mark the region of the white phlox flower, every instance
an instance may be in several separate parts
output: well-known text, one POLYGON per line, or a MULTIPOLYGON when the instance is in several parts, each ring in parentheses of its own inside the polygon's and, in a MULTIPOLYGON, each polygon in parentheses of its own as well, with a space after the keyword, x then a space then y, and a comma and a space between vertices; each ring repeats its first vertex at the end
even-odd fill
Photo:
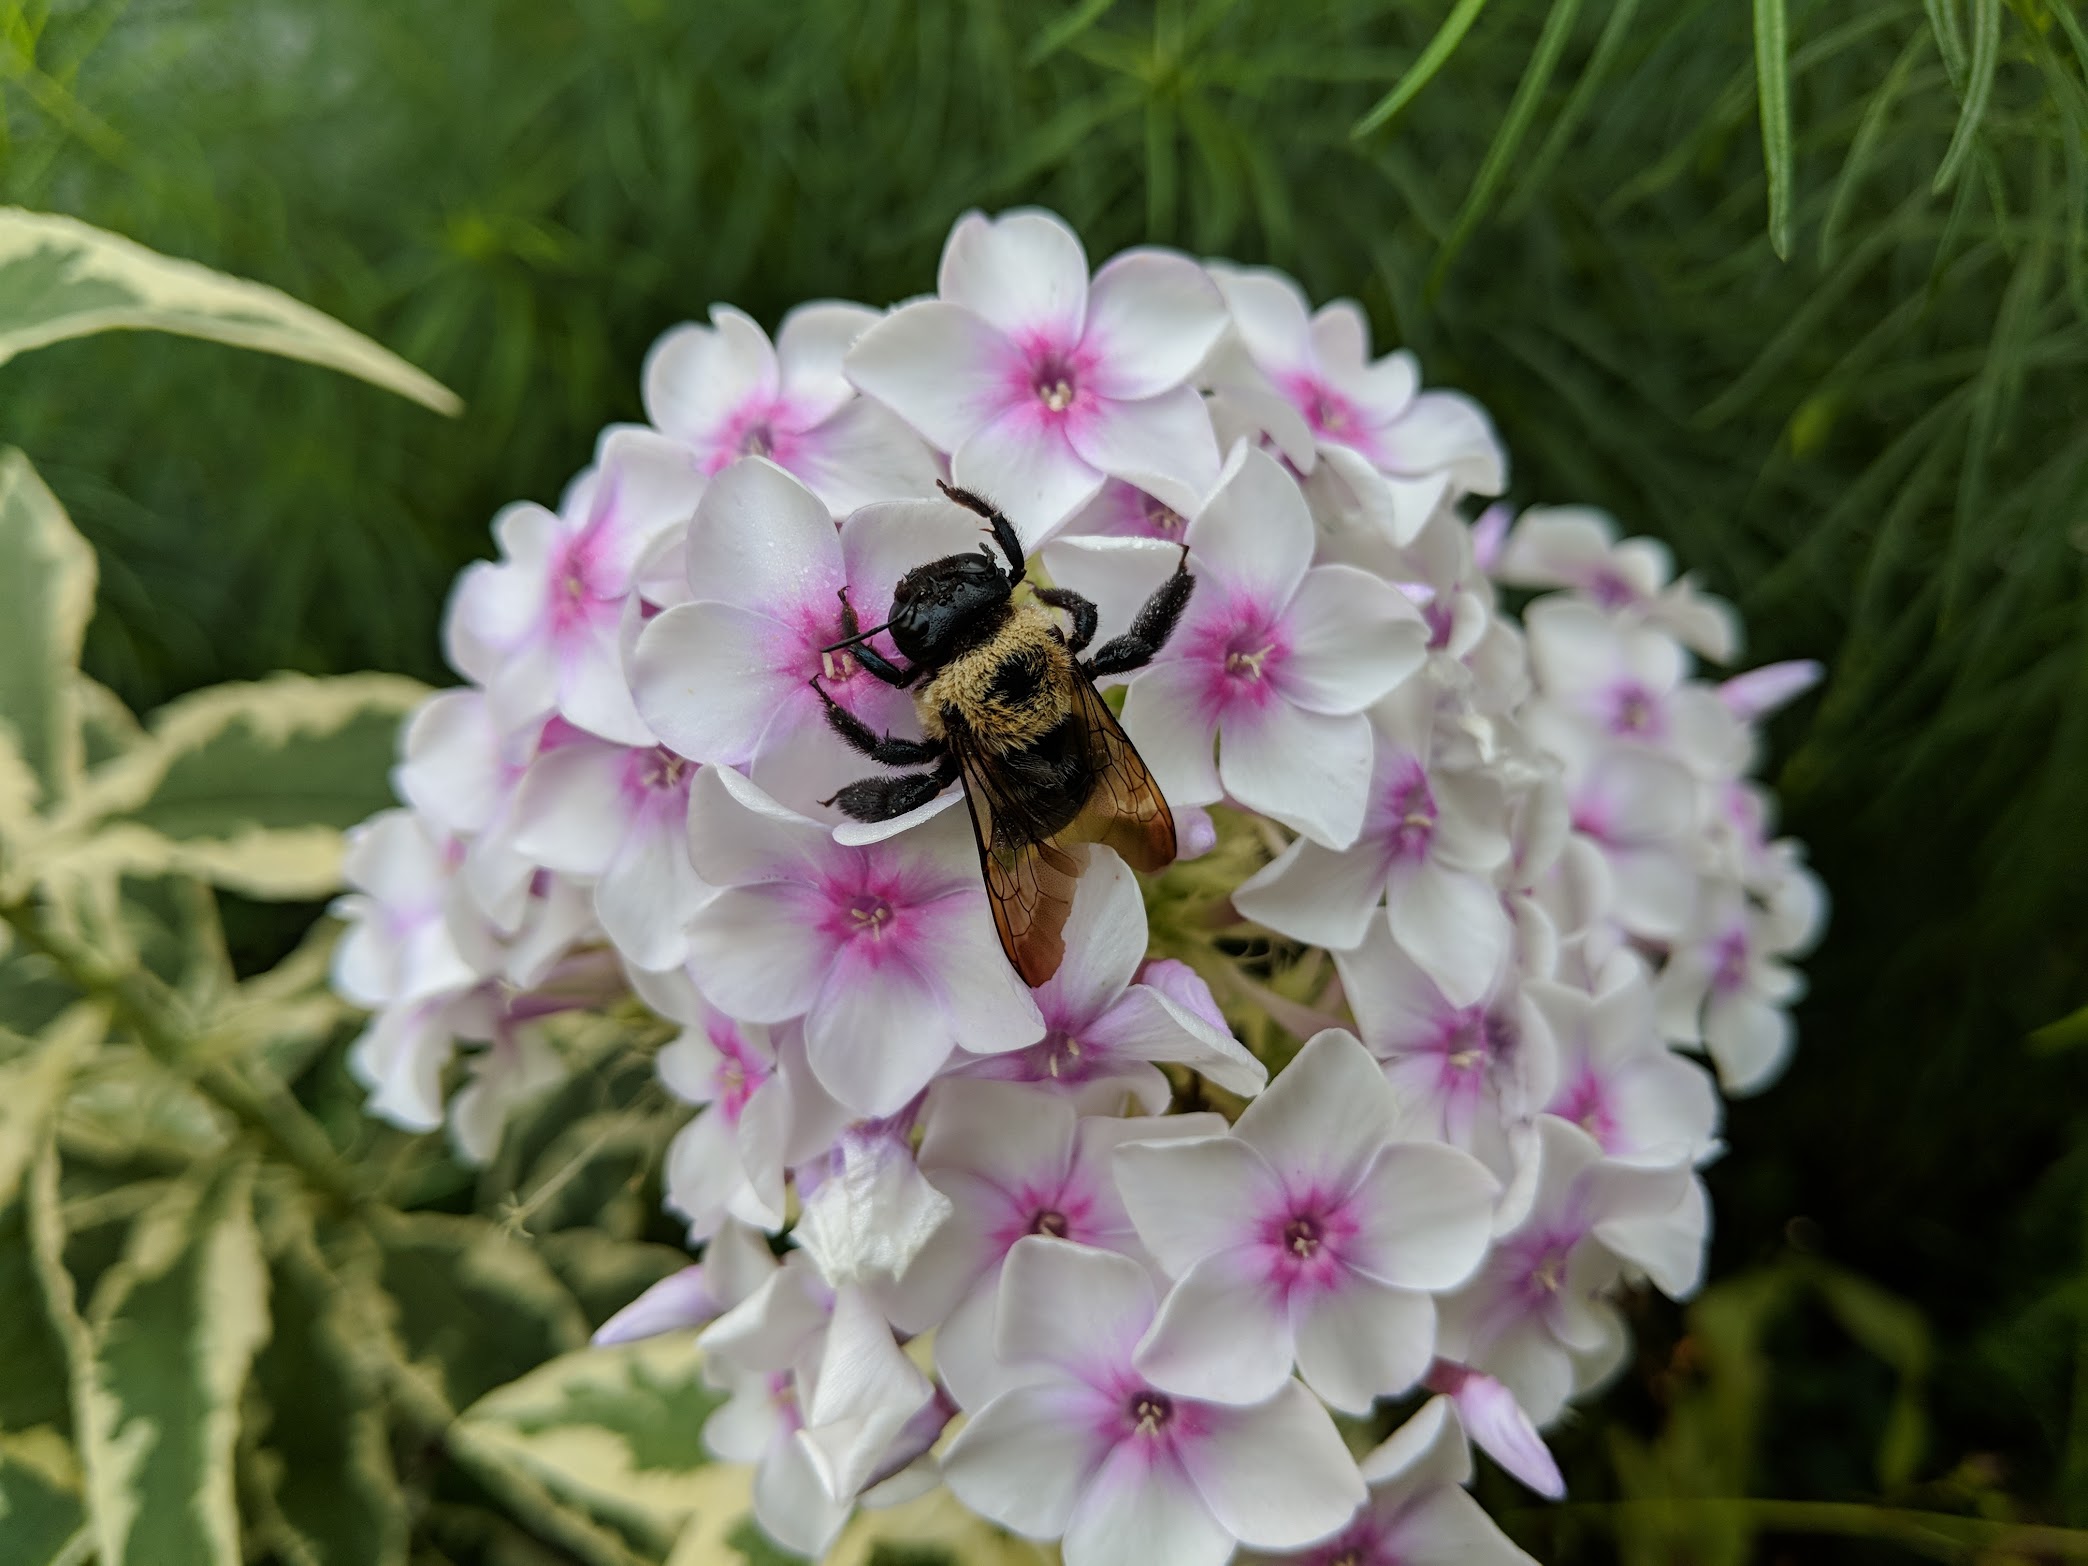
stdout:
POLYGON ((431 695, 403 726, 391 809, 348 834, 332 980, 369 1018, 346 1058, 373 1115, 489 1164, 526 1113, 535 1134, 567 1076, 645 1051, 657 1081, 626 1113, 657 1117, 660 1194, 698 1256, 607 1321, 598 1343, 692 1333, 719 1404, 701 1434, 718 1460, 751 1466, 754 1521, 781 1551, 821 1557, 855 1513, 932 1490, 1080 1566, 1218 1566, 1235 1557, 1336 1566, 1525 1561, 1469 1493, 1474 1449, 1547 1499, 1567 1484, 1541 1433, 1627 1363, 1629 1296, 1699 1287, 1713 1212, 1700 1171, 1725 1155, 1723 1097, 1763 1090, 1794 1058, 1800 959, 1822 933, 1827 897, 1762 781, 1766 725, 1823 677, 1806 658, 1738 669, 1741 623, 1658 543, 1587 507, 1506 502, 1507 454, 1486 412, 1395 345, 1380 353, 1353 301, 1317 307, 1284 275, 1142 247, 1099 262, 1056 215, 1029 209, 957 220, 930 295, 883 309, 815 300, 765 327, 725 303, 662 334, 640 371, 647 426, 611 426, 557 505, 511 504, 447 604, 443 649, 463 684, 431 695), (1060 955, 1032 988, 1007 957, 1043 892, 1021 890, 1023 802, 1094 782, 1051 862, 1060 955), (1094 682, 1173 818, 1173 864, 1099 827, 1144 792, 1102 713, 1007 650, 1050 626, 1094 682), (1014 633, 995 617, 1007 550, 1024 552, 1014 633))

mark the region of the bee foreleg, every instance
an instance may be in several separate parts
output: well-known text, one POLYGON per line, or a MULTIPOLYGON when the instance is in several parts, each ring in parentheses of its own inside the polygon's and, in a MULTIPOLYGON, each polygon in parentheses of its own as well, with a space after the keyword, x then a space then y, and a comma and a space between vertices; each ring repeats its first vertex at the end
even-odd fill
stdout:
POLYGON ((1125 673, 1145 666, 1160 651, 1172 634, 1194 590, 1196 578, 1186 570, 1186 546, 1174 573, 1152 594, 1138 612, 1129 631, 1103 644, 1084 665, 1091 677, 1125 673))
POLYGON ((987 520, 996 542, 1008 563, 1008 581, 1011 589, 1025 578, 1026 567, 1019 537, 1005 515, 997 508, 975 493, 938 480, 938 487, 951 501, 973 511, 987 520))
POLYGON ((1070 651, 1076 655, 1084 650, 1092 640, 1100 621, 1095 603, 1070 589, 1047 587, 1035 589, 1035 596, 1042 602, 1068 613, 1073 618, 1073 632, 1068 644, 1070 651))
POLYGON ((960 765, 955 755, 946 753, 937 767, 931 771, 863 779, 844 786, 822 804, 839 806, 843 813, 854 819, 867 822, 888 820, 904 814, 930 801, 959 775, 960 765))
POLYGON ((946 753, 946 746, 938 742, 910 740, 888 735, 879 735, 860 719, 834 701, 815 678, 809 682, 824 704, 826 718, 831 729, 855 750, 887 766, 916 766, 942 759, 946 753))

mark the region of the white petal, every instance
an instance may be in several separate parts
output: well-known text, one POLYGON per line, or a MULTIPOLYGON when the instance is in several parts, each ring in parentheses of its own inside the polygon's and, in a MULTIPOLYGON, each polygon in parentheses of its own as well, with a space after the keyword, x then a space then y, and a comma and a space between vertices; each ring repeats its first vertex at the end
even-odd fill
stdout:
POLYGON ((1758 1091, 1775 1079, 1787 1062, 1794 1044, 1794 1030, 1788 1013, 1745 991, 1731 996, 1713 996, 1704 1014, 1704 1041, 1718 1070, 1721 1083, 1729 1094, 1742 1095, 1758 1091))
POLYGON ((1335 952, 1336 965, 1362 1038, 1382 1057, 1412 1048, 1452 1011, 1435 984, 1395 943, 1387 921, 1373 920, 1361 945, 1352 952, 1335 952))
POLYGON ((499 736, 484 698, 478 691, 461 689, 440 692, 424 702, 408 721, 402 744, 404 759, 392 774, 397 791, 409 803, 450 831, 475 832, 484 828, 506 795, 499 736))
POLYGON ((1379 1064, 1353 1035, 1336 1028, 1316 1034, 1235 1122, 1235 1137, 1254 1148, 1289 1189, 1317 1186, 1343 1192, 1354 1189, 1389 1138, 1398 1114, 1397 1099, 1379 1064))
POLYGON ((1020 390, 1021 360, 1009 338, 973 311, 945 301, 925 300, 907 304, 867 330, 849 351, 843 366, 856 387, 888 407, 939 450, 951 452, 1008 406, 1013 389, 1020 390))
POLYGON ((893 963, 874 969, 859 964, 835 969, 823 975, 821 992, 808 1011, 805 1027, 807 1059, 821 1086, 860 1117, 891 1116, 924 1087, 947 1058, 954 1044, 951 1026, 926 978, 903 963, 893 963))
POLYGON ((1016 1241, 1003 1264, 995 1325, 995 1350, 1005 1361, 1044 1363, 1091 1385, 1102 1384, 1129 1365, 1134 1348, 1151 1323, 1155 1307, 1152 1284, 1143 1266, 1130 1258, 1032 1234, 1016 1241))
POLYGON ((717 1313, 719 1306, 705 1280, 705 1269, 697 1264, 677 1271, 649 1287, 632 1302, 615 1313, 596 1330, 591 1340, 595 1346, 610 1346, 701 1325, 717 1313))
POLYGON ((1173 574, 1182 557, 1178 546, 1155 538, 1059 536, 1043 547, 1043 565, 1054 584, 1082 594, 1097 606, 1099 623, 1098 640, 1106 640, 1129 626, 1144 603, 1173 574))
POLYGON ((638 712, 661 741, 677 753, 701 761, 740 766, 754 759, 779 707, 795 696, 800 680, 776 668, 770 646, 785 634, 779 623, 758 611, 720 602, 700 602, 671 607, 652 619, 641 632, 632 660, 631 681, 638 712))
POLYGON ((1536 1566, 1535 1560, 1514 1544, 1470 1494, 1447 1485, 1427 1492, 1402 1511, 1396 1526, 1394 1547, 1401 1562, 1416 1566, 1536 1566))
POLYGON ((1448 1147, 1417 1143, 1397 1143, 1385 1148, 1366 1173, 1352 1208, 1362 1223, 1354 1242, 1353 1263, 1381 1281, 1406 1289, 1442 1291, 1461 1285, 1478 1268, 1488 1249, 1499 1182, 1474 1157, 1448 1147))
POLYGON ((1387 469, 1411 476, 1447 470, 1463 492, 1485 495, 1500 494, 1505 486, 1506 457, 1487 417, 1477 403, 1459 393, 1433 390, 1419 394, 1395 423, 1377 434, 1387 469))
POLYGON ((1233 1537, 1212 1516, 1212 1508, 1173 1459, 1148 1455, 1134 1442, 1119 1444, 1089 1484, 1068 1526, 1061 1553, 1064 1566, 1221 1566, 1233 1552, 1233 1537))
POLYGON ((1419 669, 1427 656, 1428 630, 1410 602, 1387 582, 1353 566, 1327 565, 1307 571, 1283 619, 1290 642, 1290 655, 1280 668, 1279 685, 1287 697, 1310 711, 1341 714, 1361 712, 1419 669))
POLYGON ((652 344, 641 372, 644 402, 650 422, 667 433, 692 444, 709 440, 737 408, 749 401, 773 395, 777 381, 775 357, 765 333, 741 311, 720 304, 711 309, 711 329, 690 323, 674 328, 652 344))
POLYGON ((1221 720, 1218 771, 1227 795, 1331 848, 1346 848, 1359 837, 1365 815, 1373 749, 1369 720, 1363 713, 1335 716, 1308 712, 1277 699, 1255 714, 1233 714, 1221 720))
POLYGON ((1366 1498, 1366 1488, 1330 1416, 1301 1384, 1289 1381, 1271 1402, 1250 1408, 1207 1410, 1210 1428, 1202 1440, 1183 1443, 1182 1461, 1220 1524, 1243 1543, 1258 1549, 1294 1549, 1338 1529, 1366 1498))
POLYGON ((727 889, 694 915, 688 927, 689 965, 706 997, 726 1012, 749 1021, 778 1022, 804 1015, 816 1002, 828 962, 811 929, 811 913, 801 889, 786 884, 727 889))
POLYGON ((801 437, 791 458, 791 468, 838 518, 875 501, 913 498, 933 493, 938 470, 927 446, 888 409, 866 397, 857 397, 801 437))
POLYGON ((1148 982, 1131 986, 1118 1001, 1083 1030, 1081 1039, 1109 1056, 1129 1060, 1174 1062, 1188 1065, 1225 1090, 1251 1098, 1267 1084, 1267 1069, 1220 1024, 1213 1024, 1198 1008, 1148 982))
POLYGON ((1094 852, 1077 885, 1072 908, 1064 932, 1066 955, 1056 974, 1037 992, 1038 1004, 1055 1015, 1077 1022, 1096 1017, 1125 991, 1146 952, 1147 928, 1143 898, 1137 879, 1119 857, 1105 849, 1094 852))
POLYGON ((656 740, 634 705, 623 661, 621 634, 617 625, 605 623, 586 627, 566 639, 558 649, 557 699, 559 712, 571 723, 603 738, 625 745, 650 745, 656 740))
POLYGON ((1435 1348, 1435 1308, 1426 1294, 1390 1286, 1352 1271, 1331 1289, 1298 1298, 1293 1307, 1297 1361, 1306 1385, 1333 1409, 1354 1415, 1368 1414, 1374 1399, 1406 1391, 1427 1370, 1435 1348))
POLYGON ((1216 735, 1213 725, 1200 714, 1202 674, 1184 663, 1172 662, 1146 670, 1129 686, 1122 716, 1123 726, 1169 803, 1203 805, 1217 802, 1224 793, 1214 755, 1216 735))
POLYGON ((765 458, 742 458, 718 473, 703 494, 684 545, 691 591, 696 599, 728 602, 777 618, 803 605, 826 610, 842 583, 840 553, 827 507, 801 480, 765 458))
POLYGON ((517 791, 514 809, 515 849, 547 868, 582 876, 598 876, 615 856, 628 828, 628 807, 621 786, 627 752, 619 747, 583 741, 542 755, 532 762, 517 791))
POLYGON ((841 547, 851 599, 864 626, 878 624, 888 616, 897 582, 913 568, 953 554, 970 553, 988 537, 980 517, 966 508, 933 493, 923 499, 883 502, 864 506, 848 516, 841 527, 841 547))
POLYGON ((832 1500, 817 1476, 805 1448, 792 1439, 772 1445, 755 1471, 753 1490, 754 1515, 761 1528, 787 1550, 813 1558, 823 1557, 848 1519, 853 1506, 832 1500))
POLYGON ((1256 363, 1266 372, 1275 375, 1312 369, 1317 356, 1311 337, 1306 297, 1295 281, 1274 269, 1213 266, 1209 273, 1224 298, 1242 342, 1256 363))
POLYGON ((826 1492, 837 1501, 851 1498, 862 1489, 900 1429, 931 1398, 931 1385, 894 1341, 891 1329, 861 1288, 847 1287, 838 1292, 806 1420, 798 1438, 826 1492))
POLYGON ((1088 300, 1083 348, 1097 355, 1096 389, 1109 398, 1151 397, 1179 385, 1197 369, 1225 329, 1228 319, 1223 299, 1203 269, 1183 255, 1142 248, 1120 253, 1095 273, 1088 300))
POLYGON ((699 771, 692 786, 689 829, 692 857, 700 875, 710 884, 722 886, 781 879, 813 880, 834 853, 827 830, 783 806, 729 766, 706 766, 699 771))
POLYGON ((1152 493, 1178 512, 1188 512, 1220 476, 1220 457, 1210 418, 1200 395, 1191 387, 1183 386, 1156 396, 1135 400, 1099 399, 1090 413, 1069 420, 1065 429, 1073 451, 1087 464, 1152 493))
POLYGON ((1094 1433, 1096 1395, 1084 1386, 1060 1384, 1021 1386, 1000 1394, 969 1420, 942 1458, 942 1477, 959 1500, 985 1518, 1026 1537, 1053 1540, 1064 1532, 1076 1505, 1109 1449, 1094 1433))
POLYGON ((805 410, 808 424, 823 419, 849 400, 854 393, 841 368, 846 352, 865 330, 883 318, 882 312, 857 303, 825 300, 803 303, 790 310, 780 322, 775 342, 781 390, 795 408, 805 410))
POLYGON ((1027 1184, 1042 1188, 1063 1180, 1071 1162, 1075 1117, 1071 1105, 1024 1084, 947 1077, 937 1084, 929 1102, 919 1157, 921 1169, 932 1174, 960 1169, 983 1177, 1012 1195, 1027 1184))
POLYGON ((1258 1403, 1273 1395, 1289 1376, 1293 1355, 1291 1328, 1280 1289, 1245 1249, 1232 1249, 1210 1254, 1188 1268, 1170 1289, 1134 1358, 1135 1369, 1155 1386, 1176 1395, 1227 1403, 1258 1403))
POLYGON ((1594 1232, 1603 1245, 1646 1273, 1656 1287, 1671 1298, 1681 1300, 1692 1296, 1701 1284, 1705 1266, 1710 1217, 1707 1195, 1701 1180, 1693 1177, 1685 1188, 1681 1202, 1660 1218, 1623 1217, 1596 1224, 1594 1232))
POLYGON ((1510 927, 1497 890, 1490 880, 1425 860, 1395 877, 1388 896, 1390 926, 1395 937, 1454 1006, 1474 1006, 1491 990, 1509 953, 1510 927))
POLYGON ((1026 553, 1034 550, 1099 490, 1104 475, 1077 453, 1060 427, 1047 422, 1029 406, 1017 406, 967 435, 951 456, 952 477, 958 485, 990 498, 1014 524, 1026 553))
POLYGON ((596 460, 602 475, 590 524, 592 564, 602 582, 630 584, 644 555, 661 536, 688 523, 706 486, 704 478, 684 445, 643 426, 618 425, 607 428, 598 442, 596 460))
POLYGON ((644 969, 663 970, 679 967, 687 956, 686 922, 712 893, 689 862, 683 811, 650 806, 652 821, 637 823, 595 887, 595 909, 605 934, 632 963, 644 969))
POLYGON ((1360 842, 1349 850, 1335 851, 1302 837, 1240 886, 1233 898, 1234 906, 1246 917, 1292 938, 1332 949, 1351 949, 1361 942, 1384 893, 1386 877, 1382 863, 1370 842, 1360 842))
POLYGON ((1304 578, 1314 550, 1315 530, 1303 496, 1292 477, 1266 452, 1250 449, 1230 476, 1214 493, 1184 534, 1197 564, 1213 572, 1226 586, 1278 605, 1289 601, 1304 578))
POLYGON ((1017 209, 990 221, 977 212, 964 215, 952 229, 939 266, 938 289, 941 298, 973 311, 1011 337, 1038 336, 1069 346, 1079 339, 1087 308, 1088 266, 1084 250, 1074 230, 1054 214, 1037 209, 1017 209))
POLYGON ((1458 1418, 1476 1445, 1519 1481, 1546 1498, 1559 1499, 1565 1494, 1565 1486, 1556 1463, 1528 1415, 1507 1388, 1493 1378, 1476 1372, 1466 1372, 1453 1396, 1458 1418))
POLYGON ((1113 1167, 1118 1190, 1146 1248, 1170 1275, 1179 1275, 1203 1258, 1248 1242, 1253 1215, 1282 1201, 1282 1187, 1267 1161, 1252 1147, 1235 1136, 1221 1136, 1127 1144, 1114 1152, 1113 1167))

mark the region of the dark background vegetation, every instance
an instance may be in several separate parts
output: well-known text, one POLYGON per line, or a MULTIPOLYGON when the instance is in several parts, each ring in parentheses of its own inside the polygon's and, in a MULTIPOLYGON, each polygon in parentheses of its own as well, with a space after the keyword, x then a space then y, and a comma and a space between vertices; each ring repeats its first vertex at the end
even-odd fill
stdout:
MULTIPOLYGON (((1490 407, 1512 452, 1515 501, 1592 501, 1654 536, 1747 614, 1751 658, 1820 657, 1830 681, 1772 728, 1772 775, 1836 902, 1790 1074, 1730 1116, 1731 1158, 1715 1169, 1714 1278, 1739 1280, 1696 1315, 1645 1306, 1642 1353, 1618 1391, 1561 1438, 1578 1503, 1662 1494, 1745 1495, 2088 1525, 2088 1047, 2088 865, 2088 36, 2064 0, 1790 0, 1788 254, 1773 248, 1750 8, 1731 0, 1495 0, 1426 88, 1368 136, 1350 129, 1413 63, 1450 8, 1430 0, 1025 4, 980 0, 601 0, 525 5, 476 0, 46 0, 0 6, 0 200, 72 213, 167 251, 274 284, 379 337, 464 394, 469 412, 452 423, 341 377, 190 342, 122 333, 50 349, 0 369, 0 437, 26 448, 99 551, 104 590, 87 666, 141 709, 200 684, 278 669, 390 668, 441 681, 435 629, 448 582, 507 498, 553 499, 605 421, 638 417, 637 366, 660 330, 730 300, 769 324, 806 297, 890 301, 931 287, 940 240, 960 210, 1039 201, 1067 215, 1097 257, 1142 240, 1289 268, 1315 297, 1360 297, 1380 336, 1490 407), (1739 1429, 1739 1455, 1692 1454, 1739 1429)), ((1654 1538, 1621 1510, 1514 1511, 1530 1546, 1555 1560, 1899 1559, 1922 1542, 1820 1538, 1826 1512, 1654 1538)), ((250 959, 286 948, 310 910, 240 918, 250 959)))

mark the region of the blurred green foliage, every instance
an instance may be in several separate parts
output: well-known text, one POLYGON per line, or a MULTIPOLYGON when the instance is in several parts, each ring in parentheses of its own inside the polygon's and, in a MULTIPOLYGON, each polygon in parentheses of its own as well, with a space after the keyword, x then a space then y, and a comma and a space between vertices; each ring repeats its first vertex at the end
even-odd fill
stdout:
MULTIPOLYGON (((637 365, 659 330, 727 299, 769 322, 808 296, 889 301, 930 287, 940 240, 959 210, 1039 201, 1064 212, 1098 255, 1143 239, 1287 267, 1318 297, 1359 296, 1380 334, 1492 408, 1515 460, 1514 499, 1592 501, 1659 537, 1747 613, 1755 657, 1820 656, 1831 682, 1773 730, 1789 827, 1807 839, 1838 903, 1790 1077, 1731 1117, 1732 1164, 1714 1171, 1718 1273, 1820 1257, 1912 1304, 1928 1344, 1912 1458, 1878 1462, 1887 1431, 1904 1430, 1905 1375, 1817 1291, 1779 1307, 1748 1355, 1707 1370, 1703 1325, 1649 1310, 1627 1384, 1565 1441, 1576 1496, 1598 1504, 1674 1467, 1615 1454, 1688 1438, 1690 1407, 1741 1375, 1758 1401, 1747 1493, 1822 1504, 1864 1498, 1988 1517, 2088 1524, 2088 1057, 2078 1025, 2027 1038, 2088 1001, 2088 22, 2069 0, 1460 0, 1093 0, 1034 6, 991 0, 588 0, 530 7, 482 0, 8 0, 0 5, 0 200, 66 212, 281 288, 380 338, 465 395, 454 424, 344 380, 184 342, 99 337, 0 368, 0 434, 25 447, 100 552, 104 588, 86 667, 141 708, 213 679, 373 666, 438 679, 435 626, 446 585, 504 499, 553 497, 606 420, 637 417, 637 365)), ((1778 1559, 1903 1558, 1910 1545, 1815 1541, 1788 1516, 1762 1548, 1778 1559)), ((1557 1559, 1604 1559, 1619 1535, 1557 1513, 1529 1536, 1557 1559)), ((294 921, 242 915, 233 930, 249 964, 294 942, 294 921)))

